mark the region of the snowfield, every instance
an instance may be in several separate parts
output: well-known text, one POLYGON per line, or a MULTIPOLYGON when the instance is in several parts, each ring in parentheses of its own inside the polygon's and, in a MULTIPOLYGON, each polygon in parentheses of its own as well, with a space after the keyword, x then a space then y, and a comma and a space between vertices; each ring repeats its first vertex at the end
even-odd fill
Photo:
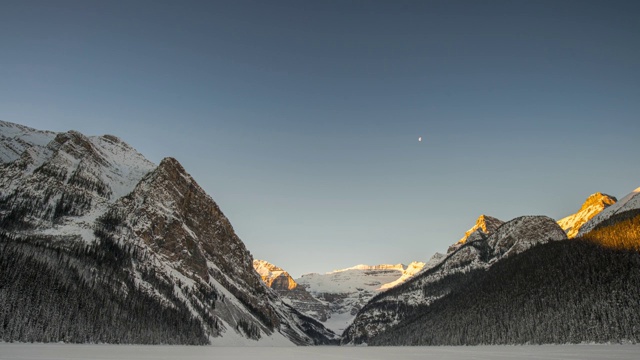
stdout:
POLYGON ((180 359, 188 360, 209 359, 231 359, 240 360, 249 359, 272 360, 361 359, 366 360, 401 358, 404 360, 423 359, 456 360, 461 359, 569 359, 616 359, 640 359, 640 345, 565 345, 517 346, 419 347, 253 347, 167 346, 105 345, 37 344, 18 344, 0 343, 0 360, 79 359, 152 359, 157 360, 180 359))

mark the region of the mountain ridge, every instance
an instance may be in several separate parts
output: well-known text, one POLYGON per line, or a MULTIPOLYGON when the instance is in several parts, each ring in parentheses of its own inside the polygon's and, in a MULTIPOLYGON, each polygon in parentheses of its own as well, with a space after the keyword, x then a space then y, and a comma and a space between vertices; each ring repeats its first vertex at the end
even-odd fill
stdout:
POLYGON ((446 256, 437 257, 431 266, 404 283, 374 297, 362 308, 352 323, 343 334, 342 344, 357 344, 364 343, 403 322, 403 314, 410 314, 417 309, 429 306, 452 291, 458 286, 465 287, 468 280, 464 274, 479 269, 487 269, 502 260, 526 251, 539 244, 566 239, 566 234, 553 219, 543 216, 522 216, 504 223, 488 235, 478 229, 470 235, 465 243, 450 247, 446 256), (447 281, 455 285, 444 285, 447 281))
POLYGON ((312 345, 335 344, 344 329, 342 343, 380 345, 505 344, 554 341, 640 341, 627 314, 638 299, 636 292, 623 293, 626 286, 636 288, 640 226, 640 187, 616 202, 614 197, 600 193, 591 194, 576 213, 557 221, 544 216, 521 216, 506 222, 484 215, 444 254, 436 253, 429 261, 406 264, 358 265, 325 273, 309 273, 295 280, 282 268, 253 258, 218 205, 175 158, 166 157, 157 166, 114 135, 88 136, 73 130, 57 133, 0 121, 0 309, 0 341, 247 345, 312 345), (496 323, 486 323, 486 314, 518 329, 517 335, 496 323), (589 312, 591 304, 580 296, 580 290, 605 308, 589 312), (550 300, 554 290, 561 299, 573 313, 557 310, 563 307, 550 300), (507 302, 511 293, 527 310, 522 312, 507 302), (541 321, 556 327, 541 331, 530 326, 541 321), (617 269, 627 277, 618 280, 610 269, 617 269), (559 287, 563 280, 574 287, 568 290, 559 287), (529 273, 536 281, 527 284, 529 273), (467 321, 454 315, 465 314, 467 321))
POLYGON ((402 264, 387 264, 369 265, 361 264, 324 273, 308 273, 295 280, 286 278, 289 274, 281 268, 262 260, 254 262, 254 267, 262 276, 263 281, 270 287, 278 292, 281 297, 294 308, 320 321, 328 328, 338 333, 345 329, 357 311, 375 294, 402 283, 420 271, 425 264, 421 262, 412 262, 410 266, 402 264), (297 285, 290 289, 286 286, 281 286, 274 278, 280 278, 284 284, 294 280, 297 285))

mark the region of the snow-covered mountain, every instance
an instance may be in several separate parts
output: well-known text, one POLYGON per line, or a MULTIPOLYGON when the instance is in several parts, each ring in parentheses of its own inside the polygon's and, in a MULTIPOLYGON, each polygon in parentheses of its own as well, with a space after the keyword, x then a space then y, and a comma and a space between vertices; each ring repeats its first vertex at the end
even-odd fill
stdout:
POLYGON ((408 267, 402 264, 363 265, 363 264, 322 274, 316 273, 305 274, 296 280, 300 287, 304 288, 316 298, 325 303, 329 308, 328 319, 323 323, 326 327, 337 333, 344 331, 354 318, 357 313, 372 297, 388 288, 391 283, 397 282, 404 276, 407 280, 407 274, 416 272, 421 265, 415 262, 409 272, 405 274, 408 267))
POLYGON ((582 236, 587 234, 599 226, 604 224, 609 220, 616 217, 621 218, 625 218, 624 214, 638 211, 640 208, 640 187, 639 187, 624 197, 614 204, 608 207, 593 217, 581 227, 578 236, 582 236))
POLYGON ((612 196, 598 192, 589 196, 577 212, 568 216, 558 220, 558 224, 564 229, 570 239, 577 236, 582 226, 603 210, 616 203, 617 199, 612 196))
POLYGON ((227 219, 215 203, 175 159, 165 158, 157 167, 115 136, 86 136, 77 132, 55 133, 0 121, 0 248, 0 283, 10 284, 0 288, 0 307, 9 310, 0 313, 0 322, 10 325, 0 329, 0 339, 24 341, 60 341, 83 342, 225 344, 328 344, 336 337, 319 323, 295 310, 281 300, 276 293, 265 285, 253 268, 253 259, 227 219))
POLYGON ((130 146, 111 135, 88 137, 74 131, 56 134, 52 132, 40 131, 12 123, 0 122, 0 153, 4 163, 0 172, 2 222, 17 218, 10 226, 14 228, 29 228, 39 234, 56 235, 81 235, 83 240, 90 243, 93 239, 92 223, 114 202, 134 189, 143 176, 156 167, 130 146))
POLYGON ((287 272, 281 268, 263 260, 254 260, 253 265, 265 284, 279 294, 283 301, 295 309, 308 316, 322 322, 326 322, 330 315, 330 309, 329 304, 316 298, 306 290, 304 286, 299 286, 287 272))
POLYGON ((401 264, 391 265, 387 264, 379 265, 359 265, 322 274, 316 273, 303 274, 299 279, 293 280, 286 271, 274 265, 262 260, 254 260, 254 267, 268 286, 277 291, 283 300, 297 310, 311 317, 320 321, 329 329, 339 334, 350 324, 358 310, 366 304, 368 300, 378 293, 404 282, 416 274, 424 267, 425 263, 413 262, 408 266, 401 264))
POLYGON ((418 273, 424 269, 427 264, 423 262, 414 261, 407 265, 403 271, 401 277, 391 282, 384 284, 379 288, 382 290, 386 290, 394 287, 405 282, 410 278, 414 276, 418 273))
POLYGON ((536 245, 566 239, 566 235, 553 219, 543 216, 523 216, 503 224, 493 231, 488 226, 486 234, 480 227, 467 236, 464 243, 457 243, 452 246, 446 256, 436 256, 427 269, 422 271, 405 283, 376 296, 363 308, 343 334, 343 343, 366 343, 372 338, 392 327, 401 324, 406 320, 405 316, 420 308, 427 306, 445 296, 457 286, 465 286, 465 277, 469 272, 480 269, 487 269, 498 262, 523 252, 536 245))

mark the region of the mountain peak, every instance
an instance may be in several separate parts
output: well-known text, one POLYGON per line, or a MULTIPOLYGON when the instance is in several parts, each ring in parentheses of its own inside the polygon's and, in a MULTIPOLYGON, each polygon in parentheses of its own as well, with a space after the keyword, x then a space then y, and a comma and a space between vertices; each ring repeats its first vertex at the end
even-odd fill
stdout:
POLYGON ((253 267, 268 287, 277 290, 294 290, 298 285, 289 274, 289 273, 277 266, 266 261, 265 260, 253 260, 253 267))
POLYGON ((609 195, 597 192, 588 197, 580 208, 580 212, 581 211, 588 208, 592 206, 602 206, 605 208, 617 202, 617 198, 609 195))
POLYGON ((612 205, 607 207, 599 212, 580 228, 577 235, 581 236, 586 234, 601 224, 615 216, 616 217, 622 216, 625 212, 632 211, 638 211, 640 208, 640 187, 639 187, 612 205))
POLYGON ((187 175, 187 173, 183 166, 182 166, 178 160, 172 157, 166 157, 161 160, 161 161, 158 167, 159 169, 163 169, 177 172, 177 173, 187 175))
POLYGON ((478 217, 474 226, 466 232, 464 236, 458 241, 458 244, 464 244, 471 235, 478 230, 481 230, 483 233, 488 234, 493 232, 504 223, 504 222, 496 218, 483 214, 478 217))
POLYGON ((616 203, 617 199, 612 196, 598 192, 589 196, 582 205, 579 211, 573 214, 559 220, 558 223, 561 227, 566 232, 568 237, 571 238, 575 237, 579 232, 583 225, 605 209, 616 203))
POLYGON ((151 176, 157 179, 163 179, 159 181, 167 181, 181 186, 190 188, 190 191, 194 191, 202 193, 205 193, 197 183, 186 170, 178 160, 172 157, 165 157, 151 174, 151 176))

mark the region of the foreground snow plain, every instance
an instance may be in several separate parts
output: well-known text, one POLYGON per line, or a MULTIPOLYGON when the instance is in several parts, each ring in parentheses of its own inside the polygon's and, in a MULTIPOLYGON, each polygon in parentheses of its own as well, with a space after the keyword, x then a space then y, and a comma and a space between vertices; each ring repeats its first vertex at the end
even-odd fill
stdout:
POLYGON ((569 359, 615 359, 640 359, 640 345, 556 345, 534 346, 484 346, 450 347, 247 347, 171 346, 107 345, 34 344, 20 344, 0 343, 0 360, 83 359, 141 359, 166 360, 173 359, 196 360, 204 359, 265 360, 309 360, 336 359, 367 360, 400 358, 404 360, 423 359, 453 360, 466 359, 556 359, 560 360, 569 359))

